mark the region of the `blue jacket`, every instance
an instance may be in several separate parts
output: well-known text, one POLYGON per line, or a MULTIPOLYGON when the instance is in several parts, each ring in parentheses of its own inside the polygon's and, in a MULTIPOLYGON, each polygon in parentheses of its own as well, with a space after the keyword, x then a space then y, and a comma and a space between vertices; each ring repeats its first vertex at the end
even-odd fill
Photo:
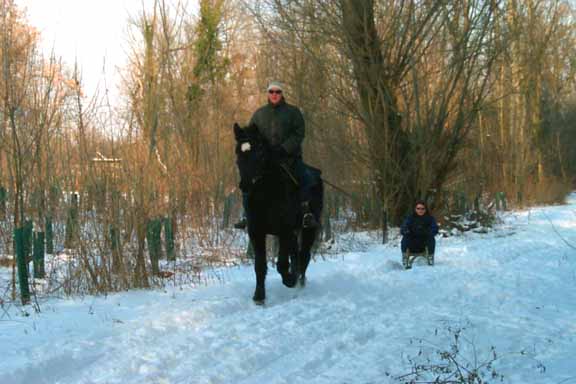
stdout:
POLYGON ((438 226, 436 221, 434 217, 428 214, 421 216, 415 215, 417 214, 413 214, 406 217, 402 225, 400 230, 402 235, 406 237, 416 239, 416 238, 421 239, 427 238, 438 234, 438 226))

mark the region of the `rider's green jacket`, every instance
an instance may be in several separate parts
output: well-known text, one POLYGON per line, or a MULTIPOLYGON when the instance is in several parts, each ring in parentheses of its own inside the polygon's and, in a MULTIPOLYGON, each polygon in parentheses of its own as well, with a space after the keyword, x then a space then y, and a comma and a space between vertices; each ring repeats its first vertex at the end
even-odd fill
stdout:
POLYGON ((249 124, 251 126, 256 126, 260 133, 268 140, 269 144, 273 146, 280 145, 285 149, 287 153, 294 157, 298 157, 302 155, 302 144, 305 134, 305 124, 303 116, 300 110, 295 106, 288 104, 282 99, 279 104, 275 105, 268 103, 257 110, 253 115, 249 124))

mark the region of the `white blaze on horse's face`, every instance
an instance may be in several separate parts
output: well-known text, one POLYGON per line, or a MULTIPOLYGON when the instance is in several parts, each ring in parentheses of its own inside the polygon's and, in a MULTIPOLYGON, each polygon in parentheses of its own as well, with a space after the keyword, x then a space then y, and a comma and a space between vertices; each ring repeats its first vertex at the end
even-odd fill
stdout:
POLYGON ((251 150, 251 146, 249 142, 246 142, 241 144, 241 150, 242 152, 246 152, 251 150))

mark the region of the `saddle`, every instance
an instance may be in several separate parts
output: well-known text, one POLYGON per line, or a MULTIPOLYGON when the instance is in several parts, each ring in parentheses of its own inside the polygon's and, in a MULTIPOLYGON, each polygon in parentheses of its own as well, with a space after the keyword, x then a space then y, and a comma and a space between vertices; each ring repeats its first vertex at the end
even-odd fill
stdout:
MULTIPOLYGON (((313 187, 321 182, 321 177, 322 171, 319 169, 304 163, 305 170, 310 176, 311 183, 310 187, 313 187)), ((292 182, 297 186, 299 186, 298 178, 294 171, 294 167, 289 166, 285 164, 281 164, 280 167, 285 173, 292 182)))

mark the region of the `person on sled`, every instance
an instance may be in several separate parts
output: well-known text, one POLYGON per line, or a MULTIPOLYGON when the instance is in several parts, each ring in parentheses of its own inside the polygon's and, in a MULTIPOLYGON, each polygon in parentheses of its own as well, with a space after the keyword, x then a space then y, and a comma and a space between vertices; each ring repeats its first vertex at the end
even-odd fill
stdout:
POLYGON ((426 248, 428 251, 428 255, 433 257, 435 250, 435 240, 434 236, 438 234, 438 226, 434 217, 429 214, 425 201, 416 201, 413 213, 406 217, 401 227, 400 231, 402 235, 401 246, 401 250, 404 257, 409 249, 411 253, 422 253, 426 248))
MULTIPOLYGON (((267 88, 267 104, 259 108, 253 115, 248 126, 256 128, 268 141, 271 147, 270 160, 286 172, 291 173, 299 183, 299 196, 302 209, 303 221, 302 228, 310 228, 319 226, 310 208, 311 190, 314 183, 314 177, 305 165, 302 158, 302 145, 305 135, 305 124, 303 116, 299 108, 286 102, 283 94, 284 88, 279 81, 271 81, 267 88)), ((246 212, 244 216, 234 227, 240 229, 245 229, 247 225, 246 212)), ((246 209, 246 202, 247 196, 243 192, 243 200, 244 212, 246 209)))

